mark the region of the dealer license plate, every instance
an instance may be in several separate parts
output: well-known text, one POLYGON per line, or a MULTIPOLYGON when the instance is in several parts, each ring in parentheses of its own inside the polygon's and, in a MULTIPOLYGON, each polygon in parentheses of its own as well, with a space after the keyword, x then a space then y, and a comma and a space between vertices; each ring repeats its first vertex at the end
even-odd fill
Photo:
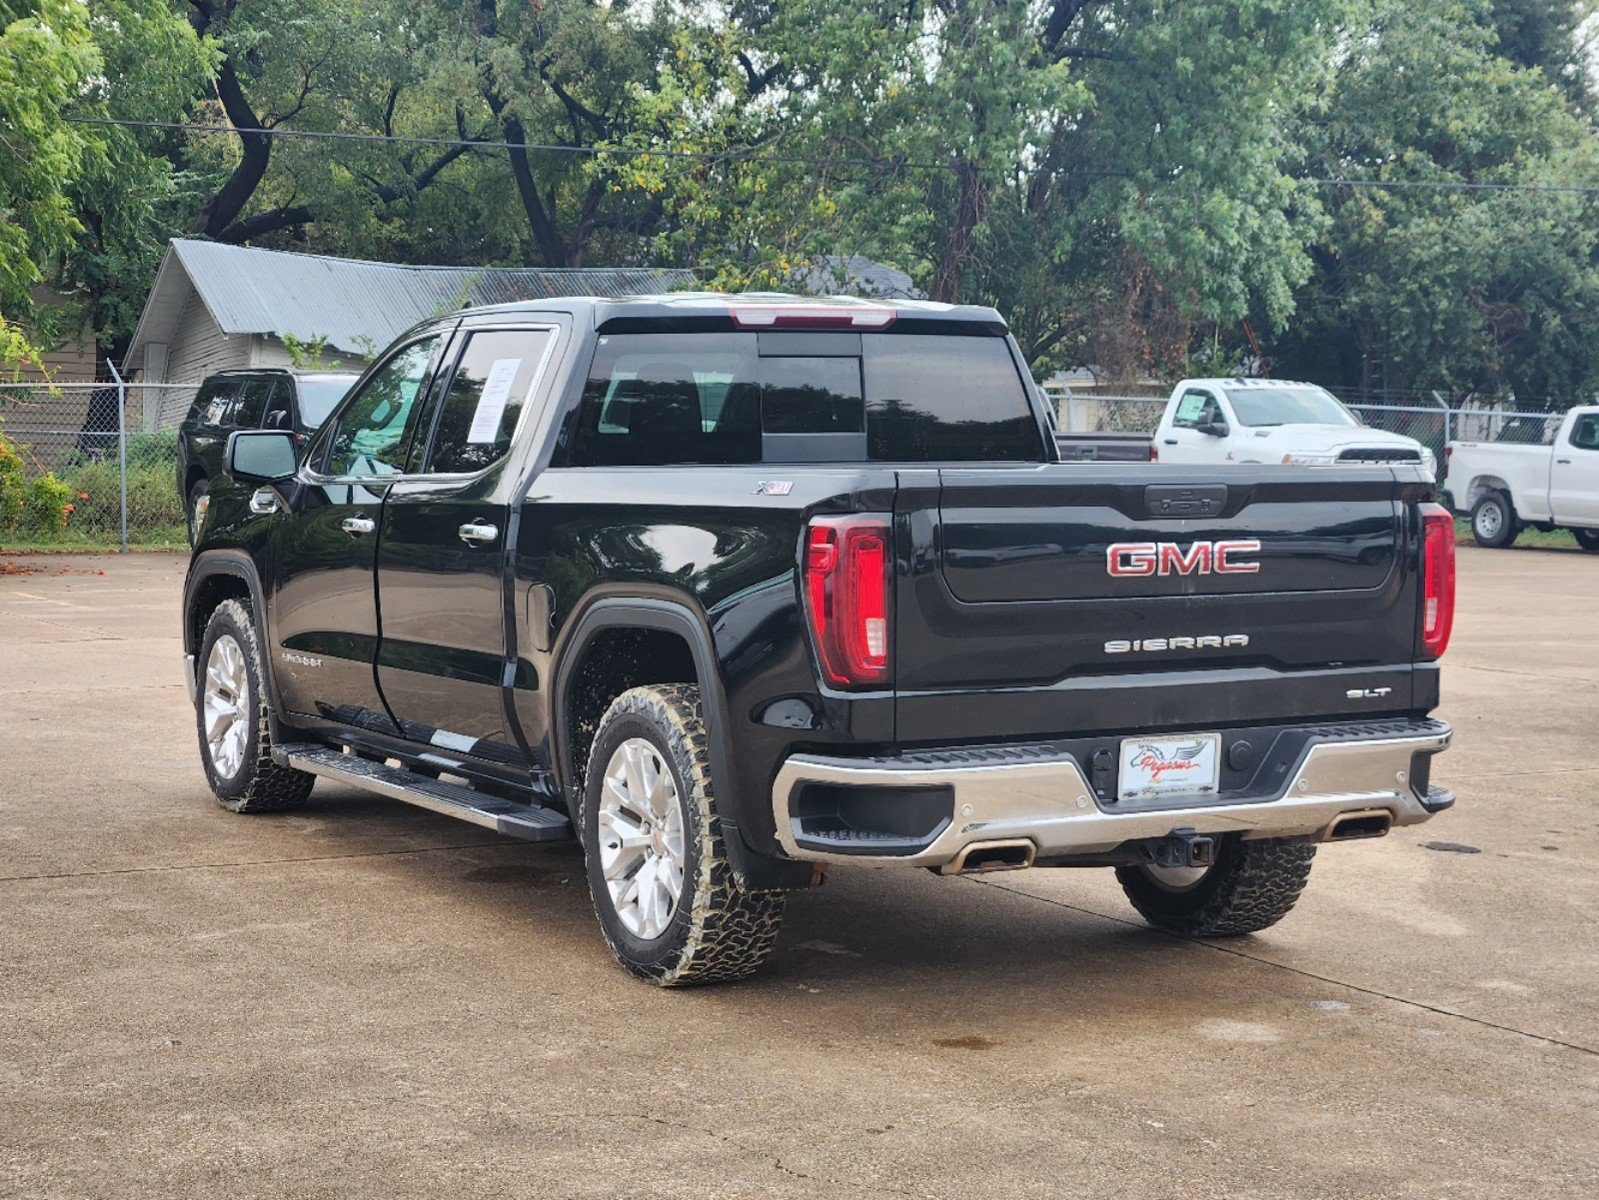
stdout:
POLYGON ((1215 794, 1218 790, 1220 734, 1211 733, 1152 738, 1132 738, 1122 741, 1118 793, 1121 800, 1136 800, 1170 796, 1215 794))

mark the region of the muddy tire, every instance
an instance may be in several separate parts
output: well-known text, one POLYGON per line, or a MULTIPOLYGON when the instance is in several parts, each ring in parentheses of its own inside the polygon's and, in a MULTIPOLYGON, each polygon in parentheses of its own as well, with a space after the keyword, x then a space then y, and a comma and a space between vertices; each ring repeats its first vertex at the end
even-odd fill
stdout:
POLYGON ((274 764, 261 654, 254 621, 248 608, 237 599, 221 603, 209 617, 198 657, 199 678, 196 699, 196 713, 202 763, 214 795, 224 808, 239 813, 282 811, 302 806, 309 796, 316 776, 274 764))
POLYGON ((1180 936, 1204 938, 1234 936, 1260 931, 1280 921, 1294 906, 1307 883, 1316 846, 1286 839, 1241 840, 1231 835, 1218 843, 1215 863, 1197 876, 1179 869, 1144 866, 1117 867, 1116 875, 1132 905, 1152 926, 1180 936))
POLYGON ((686 685, 656 685, 631 689, 615 700, 599 724, 588 761, 580 823, 590 892, 605 938, 623 968, 662 986, 684 986, 735 980, 750 975, 768 956, 779 930, 786 896, 782 891, 745 892, 738 887, 727 857, 709 766, 708 741, 697 688, 686 685))
POLYGON ((1473 536, 1478 545, 1487 548, 1503 548, 1513 544, 1520 531, 1515 512, 1509 498, 1502 492, 1490 491, 1483 494, 1473 506, 1470 519, 1473 536))

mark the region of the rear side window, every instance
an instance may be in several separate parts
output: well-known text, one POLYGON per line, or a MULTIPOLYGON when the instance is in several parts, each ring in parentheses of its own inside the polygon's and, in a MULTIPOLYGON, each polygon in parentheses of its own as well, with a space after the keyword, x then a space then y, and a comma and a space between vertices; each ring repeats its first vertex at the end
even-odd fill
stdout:
POLYGON ((754 334, 635 334, 602 337, 597 348, 574 429, 570 437, 568 461, 573 465, 750 464, 761 460, 761 437, 754 334))
POLYGON ((753 333, 611 334, 599 340, 581 404, 565 434, 565 462, 572 465, 752 464, 765 461, 1043 461, 1043 449, 1036 419, 1006 342, 996 338, 903 334, 861 335, 856 352, 789 353, 787 342, 775 353, 753 333))
POLYGON ((196 424, 216 426, 224 424, 238 391, 239 380, 236 376, 210 378, 203 384, 195 402, 192 418, 196 424))
POLYGON ((272 392, 274 381, 270 378, 255 377, 245 380, 236 405, 232 413, 230 423, 241 428, 251 429, 261 427, 265 417, 267 401, 272 392))
POLYGON ((481 331, 470 335, 440 411, 427 473, 473 473, 492 465, 506 453, 520 417, 529 400, 535 377, 552 334, 548 331, 481 331))

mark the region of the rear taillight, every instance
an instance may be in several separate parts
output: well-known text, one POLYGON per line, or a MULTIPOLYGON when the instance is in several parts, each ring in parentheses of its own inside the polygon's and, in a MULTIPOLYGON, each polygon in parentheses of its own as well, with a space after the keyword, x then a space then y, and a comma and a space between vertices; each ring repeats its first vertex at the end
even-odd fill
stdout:
POLYGON ((848 516, 816 518, 807 529, 804 584, 807 613, 825 677, 830 684, 843 687, 879 685, 888 682, 890 661, 890 529, 887 517, 848 516))
POLYGON ((1150 462, 1159 462, 1159 453, 1158 448, 1152 439, 1149 446, 1149 452, 1148 456, 1150 462))
POLYGON ((1421 629, 1421 649, 1424 657, 1435 660, 1445 652, 1450 638, 1454 612, 1456 569, 1454 521, 1448 510, 1436 504, 1422 505, 1423 537, 1422 571, 1423 589, 1421 629))

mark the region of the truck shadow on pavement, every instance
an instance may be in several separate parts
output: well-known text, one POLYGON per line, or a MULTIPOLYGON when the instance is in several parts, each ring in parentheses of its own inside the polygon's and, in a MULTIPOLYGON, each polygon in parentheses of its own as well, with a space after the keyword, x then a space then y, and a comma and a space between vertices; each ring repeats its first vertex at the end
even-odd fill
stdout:
MULTIPOLYGON (((1181 1009, 1180 995, 1206 1009, 1235 1005, 1240 961, 1141 927, 1131 909, 1111 917, 1124 902, 1109 870, 1071 872, 1069 900, 1020 893, 1057 892, 1061 871, 1036 870, 973 878, 943 878, 921 869, 857 868, 834 871, 825 886, 791 896, 783 932, 770 959, 751 980, 692 993, 699 1003, 736 1007, 754 995, 802 1013, 822 1004, 847 1027, 859 1019, 861 1036, 876 1037, 885 1000, 905 1021, 895 1036, 950 1041, 953 1048, 981 1050, 997 1044, 1007 1028, 1034 1026, 1043 1014, 1069 1010, 1078 1019, 1128 1020, 1162 1002, 1181 1009)), ((545 974, 554 968, 594 978, 607 991, 637 988, 637 1004, 671 1003, 673 997, 632 979, 612 963, 592 912, 581 853, 573 843, 540 846, 503 839, 440 817, 353 792, 319 787, 300 819, 315 822, 314 838, 332 858, 347 853, 380 878, 370 897, 390 887, 407 902, 447 920, 455 937, 471 942, 478 927, 485 952, 508 935, 545 974)), ((1196 1014, 1190 1006, 1180 1016, 1190 1023, 1196 1014)))

